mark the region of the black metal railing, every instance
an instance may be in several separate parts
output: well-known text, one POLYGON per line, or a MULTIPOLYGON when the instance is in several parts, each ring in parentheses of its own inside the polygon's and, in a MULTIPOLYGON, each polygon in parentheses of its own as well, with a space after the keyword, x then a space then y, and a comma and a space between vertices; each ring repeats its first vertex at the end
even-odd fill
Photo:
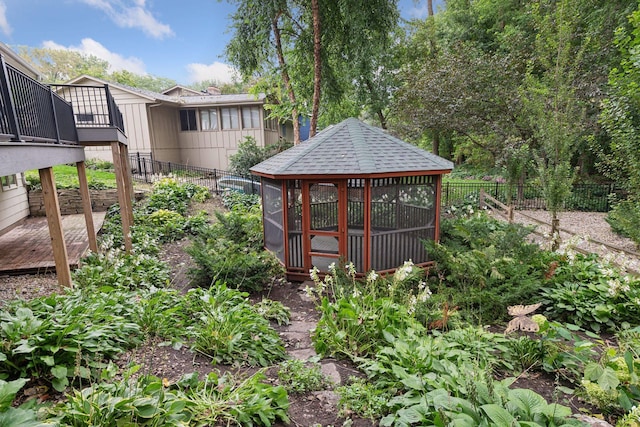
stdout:
POLYGON ((71 105, 54 92, 51 88, 38 82, 5 62, 4 57, 0 54, 0 114, 0 135, 12 141, 31 141, 38 142, 76 144, 78 140, 77 133, 73 120, 73 111, 71 105))
MULTIPOLYGON (((258 177, 250 175, 242 176, 223 170, 191 166, 172 162, 155 161, 150 153, 133 153, 130 157, 132 175, 135 180, 150 183, 170 174, 185 182, 190 182, 206 186, 213 192, 219 193, 230 187, 237 187, 246 193, 260 194, 260 181, 258 177), (240 178, 236 182, 232 178, 240 178)), ((615 194, 618 198, 625 197, 621 189, 612 184, 575 184, 570 196, 565 203, 565 209, 575 211, 606 212, 610 210, 611 195, 615 194)), ((509 187, 506 183, 490 182, 483 183, 443 182, 442 187, 441 206, 448 206, 460 203, 478 203, 481 189, 506 204, 509 187)), ((516 209, 546 209, 546 204, 540 187, 532 184, 513 187, 511 201, 516 209)), ((379 211, 386 208, 375 203, 372 209, 378 212, 377 221, 392 221, 395 213, 379 211)), ((314 205, 313 209, 322 209, 314 205)))
MULTIPOLYGON (((564 203, 564 209, 574 211, 607 212, 611 209, 611 201, 613 194, 619 198, 624 197, 623 191, 613 184, 575 184, 570 195, 564 203)), ((448 206, 459 203, 478 201, 481 188, 490 195, 500 201, 506 204, 509 187, 506 183, 489 182, 485 183, 443 182, 442 187, 442 206, 448 206)), ((511 202, 516 209, 546 209, 546 203, 540 186, 529 184, 512 187, 511 202)))
POLYGON ((165 176, 170 175, 178 179, 182 182, 189 182, 207 187, 211 192, 220 193, 228 189, 234 189, 250 194, 260 194, 260 178, 253 175, 240 175, 227 171, 193 166, 170 162, 159 161, 153 159, 151 153, 132 153, 130 156, 130 164, 133 179, 140 182, 152 183, 165 176))
POLYGON ((58 94, 71 103, 77 127, 88 127, 95 128, 114 127, 125 133, 123 117, 112 96, 108 84, 100 86, 78 85, 51 85, 58 94))

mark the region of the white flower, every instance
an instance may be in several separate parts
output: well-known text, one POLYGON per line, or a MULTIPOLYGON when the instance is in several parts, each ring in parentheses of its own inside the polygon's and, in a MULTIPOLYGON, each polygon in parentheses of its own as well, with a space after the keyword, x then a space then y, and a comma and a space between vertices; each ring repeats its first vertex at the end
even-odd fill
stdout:
POLYGON ((372 283, 376 281, 379 276, 378 275, 375 271, 376 270, 371 270, 367 277, 367 282, 372 283))
POLYGON ((335 273, 336 267, 335 262, 333 262, 328 266, 329 272, 331 272, 332 274, 335 273))
POLYGON ((352 293, 352 297, 355 298, 357 298, 361 296, 361 294, 360 290, 356 287, 355 286, 352 293))

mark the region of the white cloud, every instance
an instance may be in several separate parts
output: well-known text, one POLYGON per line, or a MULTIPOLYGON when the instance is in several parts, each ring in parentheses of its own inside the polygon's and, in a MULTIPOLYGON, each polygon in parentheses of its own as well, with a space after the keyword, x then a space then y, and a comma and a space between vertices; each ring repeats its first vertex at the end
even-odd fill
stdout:
POLYGON ((83 38, 79 46, 72 46, 66 47, 51 41, 46 41, 42 43, 44 48, 68 50, 74 51, 89 55, 93 55, 110 63, 109 72, 124 70, 137 74, 146 74, 144 62, 137 57, 128 57, 126 58, 119 54, 110 51, 100 43, 90 38, 83 38))
POLYGON ((10 26, 6 16, 6 5, 4 2, 0 1, 0 29, 6 36, 10 36, 12 32, 12 30, 11 26, 10 26))
POLYGON ((237 79, 238 75, 237 70, 227 64, 219 62, 215 62, 209 65, 198 63, 194 63, 186 65, 189 75, 188 79, 190 83, 200 82, 207 80, 215 80, 222 83, 228 83, 237 79))
POLYGON ((107 14, 116 25, 125 28, 138 28, 148 35, 154 38, 161 39, 175 35, 173 31, 169 25, 159 22, 145 5, 145 0, 79 0, 84 3, 100 10, 107 14))

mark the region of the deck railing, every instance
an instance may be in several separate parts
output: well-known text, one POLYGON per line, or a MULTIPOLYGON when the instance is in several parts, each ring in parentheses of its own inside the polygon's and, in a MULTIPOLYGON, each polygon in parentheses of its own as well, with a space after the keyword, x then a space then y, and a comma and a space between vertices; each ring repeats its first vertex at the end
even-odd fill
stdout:
POLYGON ((77 132, 74 125, 72 108, 70 104, 53 91, 51 87, 43 85, 5 62, 4 57, 0 54, 0 134, 3 138, 13 141, 26 141, 52 143, 76 144, 78 140, 77 132))
POLYGON ((53 90, 65 99, 70 102, 73 107, 73 113, 77 127, 81 128, 85 127, 94 128, 114 127, 125 133, 123 117, 110 92, 109 86, 106 84, 101 86, 77 85, 52 85, 53 90))

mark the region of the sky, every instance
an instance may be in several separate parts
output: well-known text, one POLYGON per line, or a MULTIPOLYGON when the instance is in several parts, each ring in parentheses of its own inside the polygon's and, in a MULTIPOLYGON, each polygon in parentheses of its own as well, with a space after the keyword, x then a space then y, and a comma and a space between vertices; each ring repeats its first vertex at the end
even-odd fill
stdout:
MULTIPOLYGON (((139 74, 147 74, 174 79, 180 84, 189 84, 205 80, 215 80, 226 83, 234 79, 234 70, 225 62, 224 49, 232 35, 229 30, 230 16, 234 11, 234 6, 223 0, 0 0, 0 41, 14 48, 21 45, 75 50, 94 55, 110 62, 110 71, 125 70, 139 74)), ((426 17, 426 0, 399 0, 401 15, 405 19, 426 17)))

